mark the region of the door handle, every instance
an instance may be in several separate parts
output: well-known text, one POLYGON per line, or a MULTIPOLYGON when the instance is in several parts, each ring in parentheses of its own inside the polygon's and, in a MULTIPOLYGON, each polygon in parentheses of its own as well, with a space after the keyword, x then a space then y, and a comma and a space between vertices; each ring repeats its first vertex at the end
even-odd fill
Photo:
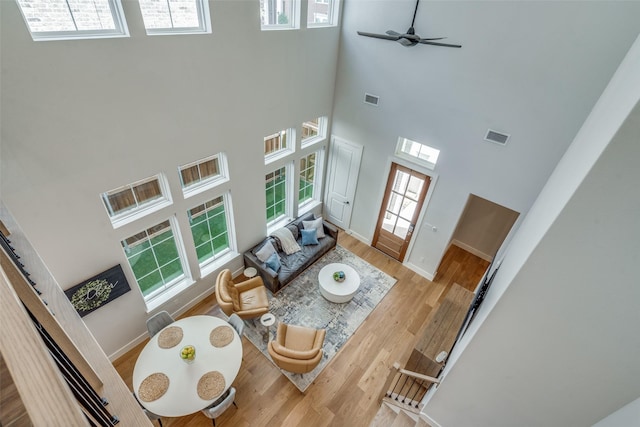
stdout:
POLYGON ((348 205, 351 203, 349 201, 345 201, 344 204, 348 205))
POLYGON ((414 230, 415 224, 410 224, 410 226, 408 228, 408 233, 412 233, 414 230))

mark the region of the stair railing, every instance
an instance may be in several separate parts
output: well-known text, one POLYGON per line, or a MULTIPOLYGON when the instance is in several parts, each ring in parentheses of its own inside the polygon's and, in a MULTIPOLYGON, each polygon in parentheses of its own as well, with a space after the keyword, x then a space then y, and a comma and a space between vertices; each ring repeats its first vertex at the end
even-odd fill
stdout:
POLYGON ((420 413, 420 403, 429 388, 432 384, 439 384, 440 380, 434 377, 428 376, 400 368, 400 364, 396 361, 393 365, 380 397, 380 402, 385 401, 415 413, 420 413))

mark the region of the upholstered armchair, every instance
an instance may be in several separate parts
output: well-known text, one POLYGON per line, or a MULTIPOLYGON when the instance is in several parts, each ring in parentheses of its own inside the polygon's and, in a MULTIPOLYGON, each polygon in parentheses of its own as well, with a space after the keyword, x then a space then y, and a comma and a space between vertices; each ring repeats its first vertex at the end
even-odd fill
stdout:
POLYGON ((280 323, 277 332, 276 340, 269 342, 268 351, 275 364, 284 370, 295 373, 303 374, 311 371, 318 365, 322 358, 323 352, 322 348, 326 332, 324 329, 317 330, 305 327, 280 323))
POLYGON ((269 309, 269 304, 265 287, 262 279, 258 276, 242 282, 235 284, 232 279, 231 272, 228 268, 219 273, 216 283, 216 299, 223 312, 228 316, 235 313, 243 319, 247 319, 259 317, 263 314, 267 313, 269 309))

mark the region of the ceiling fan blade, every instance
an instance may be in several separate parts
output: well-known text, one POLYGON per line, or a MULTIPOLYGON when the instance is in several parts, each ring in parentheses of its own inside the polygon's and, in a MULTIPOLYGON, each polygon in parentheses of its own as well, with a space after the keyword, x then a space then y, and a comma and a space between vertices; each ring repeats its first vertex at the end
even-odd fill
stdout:
POLYGON ((399 36, 395 36, 382 34, 378 34, 365 32, 357 31, 357 34, 363 36, 382 39, 397 41, 399 38, 399 36))
POLYGON ((387 32, 386 30, 386 34, 393 36, 400 36, 403 35, 397 32, 392 30, 388 30, 387 32))
POLYGON ((439 37, 435 38, 421 38, 420 41, 424 40, 427 41, 433 41, 446 39, 446 37, 439 37))
POLYGON ((450 44, 433 42, 428 40, 429 39, 423 39, 419 40, 419 43, 445 47, 457 48, 461 48, 462 46, 460 45, 450 44))

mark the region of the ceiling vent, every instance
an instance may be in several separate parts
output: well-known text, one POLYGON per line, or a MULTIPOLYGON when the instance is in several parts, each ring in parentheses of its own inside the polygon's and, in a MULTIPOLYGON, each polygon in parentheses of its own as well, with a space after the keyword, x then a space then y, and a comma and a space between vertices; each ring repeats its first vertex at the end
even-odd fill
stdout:
POLYGON ((484 140, 495 143, 501 145, 506 145, 507 142, 510 137, 510 135, 499 132, 489 129, 487 132, 486 137, 485 135, 484 140))
POLYGON ((366 93, 365 92, 364 103, 375 106, 378 106, 379 101, 379 97, 378 96, 366 93))

